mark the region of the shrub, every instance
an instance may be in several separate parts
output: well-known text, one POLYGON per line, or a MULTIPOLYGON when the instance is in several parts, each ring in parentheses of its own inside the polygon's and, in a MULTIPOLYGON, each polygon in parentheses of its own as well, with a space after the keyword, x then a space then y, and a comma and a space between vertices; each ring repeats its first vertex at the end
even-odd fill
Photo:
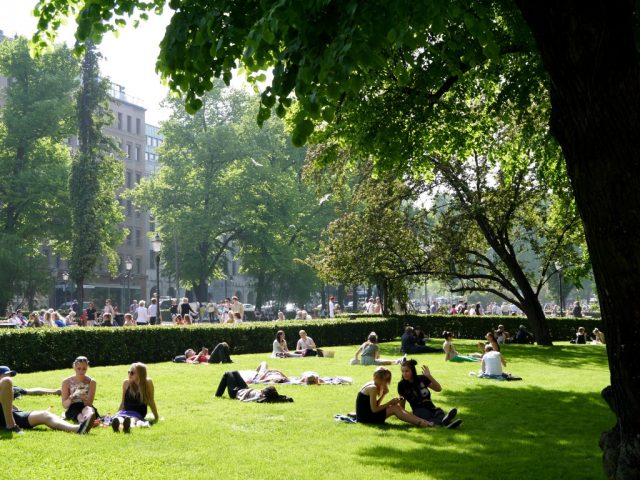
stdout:
POLYGON ((277 330, 284 330, 290 347, 295 347, 300 329, 305 329, 320 347, 361 343, 373 329, 383 342, 396 338, 403 322, 397 317, 385 318, 368 318, 356 320, 345 320, 266 322, 256 322, 226 325, 213 324, 186 326, 153 326, 122 328, 107 328, 101 327, 46 329, 7 329, 0 332, 0 363, 23 372, 57 369, 69 367, 76 356, 85 355, 96 365, 119 365, 136 361, 151 362, 168 361, 189 347, 197 350, 204 345, 210 349, 223 340, 231 346, 232 354, 270 352, 277 330))
MULTIPOLYGON (((270 352, 277 330, 284 329, 289 346, 293 349, 300 329, 305 329, 320 347, 357 344, 363 342, 371 331, 376 331, 381 342, 397 339, 406 325, 421 326, 427 335, 440 338, 444 330, 450 330, 459 338, 483 338, 486 333, 502 323, 508 331, 514 333, 521 323, 529 328, 525 317, 501 316, 407 315, 384 318, 358 315, 354 318, 343 317, 331 320, 268 322, 255 322, 227 325, 213 324, 186 326, 154 326, 123 328, 102 328, 98 327, 47 329, 7 329, 0 331, 0 364, 25 372, 56 369, 69 367, 76 356, 86 354, 95 365, 118 365, 138 361, 150 363, 168 361, 188 348, 199 349, 202 345, 211 348, 223 340, 229 344, 234 354, 270 352)), ((589 332, 595 328, 603 329, 601 320, 565 318, 549 318, 552 338, 559 341, 574 338, 578 326, 583 326, 589 332)))

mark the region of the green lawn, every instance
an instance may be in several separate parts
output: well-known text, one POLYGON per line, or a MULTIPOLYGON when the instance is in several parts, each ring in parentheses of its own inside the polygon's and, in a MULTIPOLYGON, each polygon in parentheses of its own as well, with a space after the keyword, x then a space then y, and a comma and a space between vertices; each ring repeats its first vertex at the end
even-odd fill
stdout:
MULTIPOLYGON (((163 420, 149 429, 136 430, 131 435, 117 434, 106 428, 96 428, 86 436, 55 432, 41 426, 20 436, 0 433, 0 447, 3 458, 1 479, 56 479, 107 478, 138 479, 253 478, 262 479, 333 478, 432 479, 453 480, 476 479, 589 479, 603 478, 598 440, 601 432, 614 425, 614 417, 600 397, 600 390, 609 383, 605 347, 565 345, 551 347, 505 346, 503 352, 509 364, 506 370, 525 379, 520 382, 497 382, 468 376, 479 365, 445 363, 441 354, 418 355, 413 357, 429 365, 435 378, 443 385, 443 392, 433 394, 435 403, 445 409, 456 406, 464 423, 457 432, 439 428, 421 430, 391 419, 383 428, 334 421, 333 414, 353 411, 358 389, 371 378, 373 367, 349 366, 348 361, 356 347, 336 347, 336 358, 268 359, 269 364, 293 376, 312 369, 324 375, 353 376, 353 386, 277 386, 279 392, 295 398, 294 404, 256 404, 213 398, 220 376, 226 370, 255 368, 268 354, 235 356, 233 365, 193 365, 166 363, 148 365, 156 387, 156 401, 163 420)), ((88 372, 98 381, 96 405, 102 414, 116 411, 127 367, 95 367, 88 372)), ((24 387, 57 387, 72 370, 16 375, 14 384, 24 387)), ((62 412, 58 397, 24 397, 16 402, 24 411, 52 407, 54 412, 62 412)), ((398 342, 381 345, 383 357, 398 358, 398 342)), ((473 351, 473 342, 455 341, 460 353, 473 351)), ((392 366, 394 390, 400 376, 398 366, 392 366)))

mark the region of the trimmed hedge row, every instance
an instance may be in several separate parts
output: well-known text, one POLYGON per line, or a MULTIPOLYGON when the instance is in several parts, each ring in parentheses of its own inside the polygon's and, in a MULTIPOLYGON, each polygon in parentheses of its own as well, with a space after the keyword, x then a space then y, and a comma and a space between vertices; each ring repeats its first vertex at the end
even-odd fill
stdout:
MULTIPOLYGON (((456 337, 469 339, 478 338, 484 338, 487 332, 499 325, 504 325, 505 329, 513 335, 522 324, 531 332, 530 325, 525 317, 519 316, 483 316, 445 315, 406 315, 398 317, 402 324, 415 326, 420 325, 428 336, 441 338, 444 330, 452 331, 456 337)), ((601 319, 594 319, 567 317, 548 317, 548 321, 551 337, 554 341, 567 341, 574 338, 578 327, 583 326, 589 334, 595 327, 603 331, 603 323, 601 319)))
POLYGON ((22 372, 49 370, 69 367, 77 355, 86 355, 94 365, 119 365, 139 361, 150 363, 168 361, 189 347, 197 350, 204 345, 210 349, 218 343, 224 341, 230 345, 233 354, 271 352, 277 330, 284 330, 290 347, 295 347, 300 329, 305 329, 321 347, 362 343, 373 329, 378 334, 381 341, 390 341, 397 337, 403 325, 399 317, 386 318, 370 317, 357 320, 345 320, 266 322, 255 322, 231 325, 155 326, 124 328, 107 328, 101 327, 46 329, 9 329, 0 331, 0 365, 5 365, 22 372))
MULTIPOLYGON (((405 325, 421 326, 429 336, 440 338, 444 330, 452 331, 458 338, 481 339, 489 331, 501 324, 513 334, 521 323, 528 327, 525 317, 497 316, 407 315, 406 316, 341 318, 332 320, 269 322, 255 322, 229 325, 155 326, 124 328, 9 329, 0 331, 0 365, 7 365, 22 372, 58 369, 69 367, 76 356, 85 355, 96 365, 119 365, 137 361, 149 363, 167 361, 180 354, 188 347, 198 349, 202 346, 212 347, 223 340, 231 346, 232 354, 270 352, 277 330, 284 330, 290 347, 294 348, 299 329, 305 329, 320 347, 356 344, 363 342, 371 331, 375 331, 382 342, 397 339, 402 332, 405 325)), ((559 342, 574 338, 577 327, 582 326, 589 332, 596 328, 603 329, 601 320, 565 318, 554 318, 549 320, 552 338, 559 342)))

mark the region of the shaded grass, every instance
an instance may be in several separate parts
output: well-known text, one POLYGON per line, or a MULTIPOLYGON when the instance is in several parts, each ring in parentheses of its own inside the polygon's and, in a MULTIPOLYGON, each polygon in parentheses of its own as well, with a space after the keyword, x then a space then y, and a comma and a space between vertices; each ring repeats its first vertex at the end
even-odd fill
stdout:
MULTIPOLYGON (((616 422, 598 393, 608 382, 605 348, 597 346, 564 346, 555 347, 507 346, 504 351, 509 371, 524 378, 523 382, 497 382, 468 376, 479 364, 446 364, 441 353, 414 356, 422 363, 427 363, 445 390, 433 396, 435 403, 445 409, 456 406, 464 423, 458 431, 438 429, 419 430, 392 419, 383 428, 334 422, 333 414, 353 411, 357 390, 371 378, 373 367, 347 366, 356 346, 336 347, 336 358, 269 359, 269 364, 293 376, 312 369, 324 375, 347 375, 354 378, 353 386, 277 386, 279 391, 296 399, 292 404, 249 404, 212 397, 220 377, 229 365, 191 365, 167 363, 148 365, 154 380, 159 411, 164 420, 150 429, 138 430, 127 436, 114 434, 110 429, 96 429, 86 437, 50 431, 43 426, 18 437, 0 433, 0 447, 4 455, 3 478, 185 478, 221 476, 265 479, 303 476, 356 479, 374 477, 401 479, 418 478, 453 480, 490 477, 503 479, 541 478, 594 479, 603 477, 598 442, 600 433, 616 422)), ((97 407, 104 414, 118 409, 120 386, 128 367, 91 367, 89 374, 98 380, 97 407)), ((72 370, 44 372, 15 376, 16 385, 54 387, 72 370)), ((25 410, 52 407, 55 412, 62 411, 57 397, 25 397, 16 403, 25 410)), ((267 354, 235 356, 233 368, 253 369, 267 354)), ((398 358, 398 342, 381 345, 383 357, 398 358)), ((461 354, 474 351, 474 341, 455 341, 461 354)), ((392 365, 394 389, 399 376, 399 368, 392 365)))

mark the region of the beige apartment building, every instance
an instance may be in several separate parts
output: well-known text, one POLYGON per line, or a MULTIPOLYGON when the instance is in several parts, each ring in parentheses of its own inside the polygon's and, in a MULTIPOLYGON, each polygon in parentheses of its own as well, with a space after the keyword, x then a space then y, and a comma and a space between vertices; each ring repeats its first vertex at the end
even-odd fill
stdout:
MULTIPOLYGON (((130 201, 120 198, 118 191, 113 194, 118 196, 125 217, 122 227, 127 229, 129 233, 124 242, 117 250, 120 258, 119 273, 113 277, 103 264, 96 269, 96 275, 85 284, 85 301, 94 301, 99 309, 106 298, 111 298, 115 304, 121 305, 120 311, 124 311, 133 299, 150 299, 150 273, 155 274, 155 265, 151 266, 150 242, 147 235, 150 230, 150 221, 148 212, 137 210, 130 201)), ((105 128, 105 133, 113 138, 120 149, 119 156, 123 164, 124 176, 124 183, 122 190, 135 187, 147 173, 147 157, 145 153, 147 142, 145 118, 145 109, 142 105, 142 101, 126 93, 123 86, 112 84, 110 92, 110 107, 114 117, 112 125, 105 128)), ((47 246, 43 244, 43 250, 50 258, 50 270, 52 278, 52 290, 49 300, 50 305, 57 307, 66 301, 70 301, 74 296, 74 285, 68 277, 68 267, 65 259, 50 252, 47 246)), ((0 93, 8 86, 8 79, 0 75, 0 93)), ((71 138, 68 142, 71 149, 77 148, 77 138, 71 138)), ((0 30, 0 41, 9 40, 0 30)), ((3 96, 0 94, 0 109, 3 104, 3 96)))

